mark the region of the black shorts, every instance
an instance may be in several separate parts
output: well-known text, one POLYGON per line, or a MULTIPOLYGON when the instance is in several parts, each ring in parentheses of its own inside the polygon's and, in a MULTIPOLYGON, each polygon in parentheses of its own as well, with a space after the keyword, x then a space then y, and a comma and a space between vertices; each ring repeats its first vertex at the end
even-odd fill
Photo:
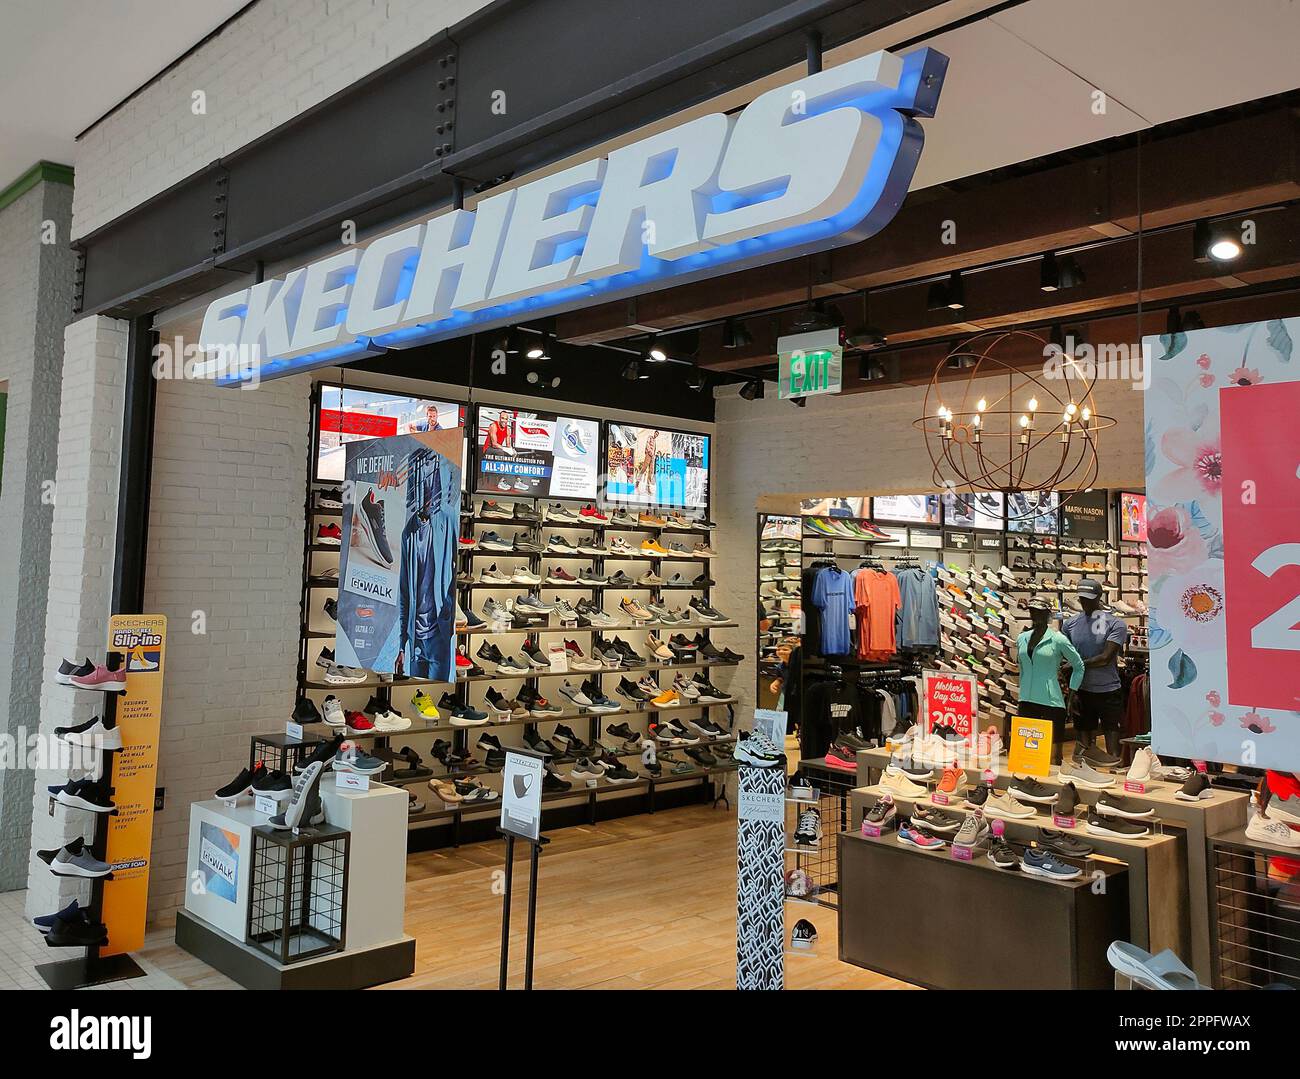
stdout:
POLYGON ((1105 731, 1117 731, 1122 728, 1125 708, 1121 689, 1099 692, 1077 691, 1075 695, 1078 704, 1074 727, 1081 731, 1094 731, 1099 728, 1105 731))
POLYGON ((1052 720, 1054 742, 1059 745, 1064 731, 1068 714, 1064 707, 1058 707, 1026 701, 1022 701, 1017 704, 1015 714, 1026 718, 1047 719, 1052 720))

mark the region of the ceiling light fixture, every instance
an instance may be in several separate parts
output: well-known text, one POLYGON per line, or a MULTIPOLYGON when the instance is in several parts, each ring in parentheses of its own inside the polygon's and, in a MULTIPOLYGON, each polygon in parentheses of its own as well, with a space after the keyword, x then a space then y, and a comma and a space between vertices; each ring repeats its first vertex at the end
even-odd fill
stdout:
POLYGON ((653 363, 662 363, 667 361, 668 355, 653 339, 643 354, 643 359, 653 363))
POLYGON ((692 368, 685 378, 685 383, 688 388, 694 391, 699 392, 703 390, 707 383, 707 378, 704 372, 698 368, 692 368))
POLYGON ((860 325, 842 333, 842 342, 845 347, 860 352, 869 352, 885 347, 887 339, 885 334, 870 324, 868 302, 868 294, 865 290, 862 295, 863 301, 862 321, 860 325))
POLYGON ((752 380, 744 384, 739 391, 739 396, 743 399, 749 401, 753 401, 757 399, 762 399, 764 395, 764 389, 762 380, 752 380))
POLYGON ((554 335, 544 331, 537 341, 529 345, 524 354, 527 359, 535 361, 542 361, 550 359, 554 335))
POLYGON ((753 338, 742 322, 729 318, 724 321, 722 347, 730 349, 744 347, 753 343, 753 338))
POLYGON ((792 398, 793 404, 797 407, 802 408, 807 406, 807 398, 803 397, 795 397, 797 398, 792 398))
POLYGON ((954 270, 948 275, 947 280, 931 282, 927 297, 927 311, 953 310, 961 310, 965 307, 964 287, 960 271, 954 270))
POLYGON ((1193 247, 1194 259, 1199 262, 1216 261, 1222 262, 1236 260, 1242 253, 1242 246, 1239 235, 1231 223, 1212 222, 1206 218, 1196 221, 1193 234, 1193 247))
POLYGON ((1058 257, 1055 252, 1048 252, 1042 258, 1040 265, 1040 291, 1051 292, 1078 286, 1086 281, 1086 275, 1073 256, 1069 255, 1058 257))
POLYGON ((640 376, 640 361, 637 359, 630 359, 624 366, 621 373, 623 379, 630 381, 636 381, 640 376))

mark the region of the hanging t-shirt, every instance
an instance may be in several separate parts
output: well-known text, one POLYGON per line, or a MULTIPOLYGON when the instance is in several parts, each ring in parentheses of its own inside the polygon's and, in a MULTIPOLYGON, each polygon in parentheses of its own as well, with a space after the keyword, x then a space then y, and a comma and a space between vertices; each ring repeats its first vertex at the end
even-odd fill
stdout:
POLYGON ((939 643, 939 629, 936 581, 928 571, 917 568, 896 570, 901 603, 897 641, 898 649, 909 649, 937 647, 939 643))
POLYGON ((850 649, 849 619, 855 608, 852 579, 849 574, 835 566, 825 568, 815 579, 812 596, 812 603, 821 613, 821 648, 823 655, 847 655, 850 649))
POLYGON ((802 604, 802 615, 804 623, 803 632, 804 641, 809 654, 818 655, 823 654, 821 638, 821 613, 811 600, 815 590, 816 581, 824 568, 814 566, 803 570, 801 581, 801 597, 807 601, 802 604))
POLYGON ((854 600, 857 617, 859 658, 879 662, 891 658, 896 650, 896 620, 901 601, 897 579, 890 572, 862 567, 853 574, 854 600))

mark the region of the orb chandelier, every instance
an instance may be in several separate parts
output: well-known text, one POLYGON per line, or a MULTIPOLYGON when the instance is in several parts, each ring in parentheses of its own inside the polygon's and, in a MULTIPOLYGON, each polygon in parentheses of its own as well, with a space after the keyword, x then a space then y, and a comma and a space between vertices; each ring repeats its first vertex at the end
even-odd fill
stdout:
MULTIPOLYGON (((1063 503, 1072 495, 1092 488, 1099 473, 1099 433, 1116 425, 1116 419, 1099 413, 1092 395, 1098 371, 1089 376, 1070 352, 1058 345, 1054 364, 1045 362, 1054 355, 1051 344, 1038 334, 1021 329, 984 332, 956 346, 938 365, 928 385, 921 416, 913 425, 923 432, 933 467, 934 486, 952 492, 1058 492, 1063 503), (1026 353, 1042 357, 1044 362, 1026 366, 1026 353)), ((1005 497, 1009 521, 1040 516, 1042 507, 1020 500, 1029 508, 1014 512, 1011 498, 1005 497)))

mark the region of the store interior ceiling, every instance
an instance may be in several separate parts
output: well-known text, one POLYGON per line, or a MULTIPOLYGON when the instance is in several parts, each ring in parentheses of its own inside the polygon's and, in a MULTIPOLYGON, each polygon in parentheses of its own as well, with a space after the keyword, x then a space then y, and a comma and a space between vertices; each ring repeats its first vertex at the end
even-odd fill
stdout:
MULTIPOLYGON (((656 341, 676 362, 650 370, 671 394, 773 377, 776 336, 807 327, 809 297, 819 302, 817 316, 885 338, 846 356, 845 392, 865 392, 927 380, 957 341, 985 330, 1013 325, 1041 327, 1044 338, 1058 325, 1078 340, 1132 342, 1187 317, 1211 326, 1270 316, 1300 282, 1300 173, 1300 91, 1300 4, 1269 0, 1227 6, 1219 0, 1031 0, 1007 5, 955 0, 827 53, 827 66, 881 48, 936 47, 951 59, 938 114, 923 123, 927 140, 909 198, 896 219, 874 238, 830 252, 569 312, 527 327, 553 335, 549 355, 571 388, 580 372, 602 364, 628 379, 628 364, 656 341), (1260 240, 1231 265, 1196 260, 1192 249, 1197 221, 1232 227, 1254 213, 1260 240), (1042 291, 1043 260, 1056 255, 1084 270, 1073 287, 1042 291), (931 291, 959 270, 964 306, 932 309, 931 291), (955 224, 956 243, 941 242, 944 222, 955 224)), ((584 152, 587 157, 704 112, 738 108, 758 93, 802 74, 790 69, 584 152)), ((454 341, 352 366, 418 369, 465 366, 466 344, 454 341)), ((158 318, 167 332, 192 337, 209 294, 186 302, 158 318)), ((625 397, 629 385, 617 377, 603 381, 616 397, 625 397)), ((630 378, 644 392, 647 367, 630 378)), ((573 157, 555 161, 540 172, 564 168, 573 157)))

